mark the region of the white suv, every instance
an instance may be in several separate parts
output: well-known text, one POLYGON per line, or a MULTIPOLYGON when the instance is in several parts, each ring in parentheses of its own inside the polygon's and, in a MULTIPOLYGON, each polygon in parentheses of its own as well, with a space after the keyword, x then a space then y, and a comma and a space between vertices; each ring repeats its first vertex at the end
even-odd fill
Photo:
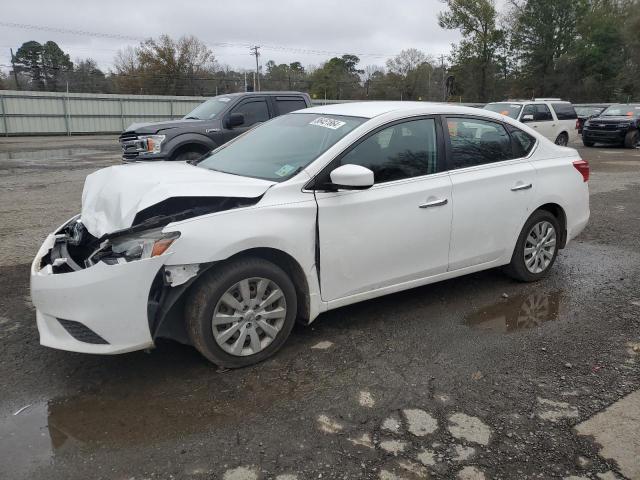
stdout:
POLYGON ((551 98, 537 98, 531 101, 517 100, 513 101, 495 102, 487 104, 484 109, 503 114, 524 123, 558 145, 564 146, 578 138, 578 117, 573 105, 569 102, 551 98))
POLYGON ((73 351, 112 354, 152 347, 159 336, 191 344, 212 362, 228 367, 240 367, 266 359, 284 344, 296 320, 309 324, 322 312, 371 298, 503 265, 509 274, 520 281, 536 281, 548 274, 558 254, 586 225, 589 217, 588 165, 574 149, 556 146, 525 125, 499 114, 474 108, 413 102, 369 102, 321 106, 280 116, 240 136, 196 162, 144 162, 108 167, 86 177, 81 212, 47 236, 31 267, 31 291, 42 345, 73 351))

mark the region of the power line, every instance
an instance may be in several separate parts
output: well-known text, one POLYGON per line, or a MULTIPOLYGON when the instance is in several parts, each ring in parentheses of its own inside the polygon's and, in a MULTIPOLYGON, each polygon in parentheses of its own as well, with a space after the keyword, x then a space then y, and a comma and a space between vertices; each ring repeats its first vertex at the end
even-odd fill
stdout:
MULTIPOLYGON (((68 34, 91 37, 125 40, 135 41, 139 42, 147 40, 150 37, 143 37, 130 35, 89 31, 42 25, 29 24, 9 22, 0 22, 0 26, 11 28, 45 31, 64 34, 68 34)), ((372 57, 385 58, 393 56, 395 54, 339 51, 323 50, 293 47, 278 45, 261 45, 265 50, 284 51, 294 53, 314 55, 337 55, 352 54, 361 57, 372 57)), ((207 44, 219 47, 253 48, 253 44, 238 42, 206 42, 207 44)))

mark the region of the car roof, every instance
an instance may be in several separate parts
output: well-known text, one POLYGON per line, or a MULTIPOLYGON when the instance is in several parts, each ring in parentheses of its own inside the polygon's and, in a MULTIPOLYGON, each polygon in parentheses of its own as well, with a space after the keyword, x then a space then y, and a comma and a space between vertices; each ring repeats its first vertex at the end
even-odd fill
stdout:
POLYGON ((478 115, 487 116, 488 111, 477 108, 461 106, 453 104, 426 102, 402 101, 367 101, 365 102, 354 102, 323 105, 296 111, 295 114, 316 114, 339 115, 367 118, 373 118, 387 113, 407 111, 412 113, 435 114, 443 113, 454 114, 478 115))
POLYGON ((550 103, 555 103, 553 104, 562 103, 571 104, 571 102, 566 100, 546 99, 535 99, 531 100, 506 100, 495 102, 490 102, 487 104, 529 104, 550 103))
POLYGON ((302 92, 296 91, 260 91, 256 92, 240 92, 225 94, 221 94, 217 97, 232 97, 253 95, 257 96, 264 95, 281 95, 285 96, 290 95, 299 95, 308 96, 308 94, 302 92))

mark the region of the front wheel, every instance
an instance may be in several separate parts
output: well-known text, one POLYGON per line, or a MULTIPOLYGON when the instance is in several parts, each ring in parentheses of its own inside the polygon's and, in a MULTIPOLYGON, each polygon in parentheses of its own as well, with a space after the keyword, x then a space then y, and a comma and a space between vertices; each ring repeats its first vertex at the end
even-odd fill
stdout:
POLYGON ((295 322, 297 310, 297 300, 295 288, 289 276, 277 265, 259 258, 247 258, 214 267, 196 284, 187 301, 186 312, 187 329, 193 344, 199 352, 216 365, 228 368, 239 368, 260 362, 278 351, 289 336, 295 322))
POLYGON ((172 158, 172 160, 177 161, 187 161, 196 160, 200 159, 203 155, 203 153, 199 151, 184 151, 179 153, 172 158))
POLYGON ((531 282, 539 280, 546 276, 556 259, 558 253, 560 233, 559 223, 555 216, 547 211, 539 210, 534 212, 525 224, 520 234, 509 265, 505 269, 506 273, 515 279, 524 282, 531 282))
POLYGON ((583 145, 586 147, 592 147, 596 144, 594 142, 586 140, 583 137, 583 145))
POLYGON ((567 146, 568 144, 568 135, 564 132, 559 134, 555 141, 555 144, 561 146, 567 146))
POLYGON ((638 130, 634 130, 627 133, 625 137, 624 144, 625 148, 634 148, 639 145, 640 141, 640 134, 638 130))

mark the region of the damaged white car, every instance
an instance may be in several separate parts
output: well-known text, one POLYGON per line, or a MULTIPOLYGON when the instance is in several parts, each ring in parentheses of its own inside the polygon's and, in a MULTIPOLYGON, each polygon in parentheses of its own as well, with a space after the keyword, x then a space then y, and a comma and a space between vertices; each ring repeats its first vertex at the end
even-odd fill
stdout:
POLYGON ((263 360, 282 347, 296 320, 309 323, 324 311, 390 293, 502 265, 511 276, 523 281, 535 281, 547 274, 560 250, 585 227, 589 217, 588 186, 589 167, 573 149, 557 146, 524 125, 497 113, 462 107, 408 102, 365 102, 317 107, 278 117, 233 140, 198 162, 137 163, 110 167, 87 176, 80 213, 50 234, 32 261, 31 290, 42 345, 79 352, 113 354, 152 347, 157 337, 169 338, 195 346, 208 360, 226 367, 239 367, 263 360))

